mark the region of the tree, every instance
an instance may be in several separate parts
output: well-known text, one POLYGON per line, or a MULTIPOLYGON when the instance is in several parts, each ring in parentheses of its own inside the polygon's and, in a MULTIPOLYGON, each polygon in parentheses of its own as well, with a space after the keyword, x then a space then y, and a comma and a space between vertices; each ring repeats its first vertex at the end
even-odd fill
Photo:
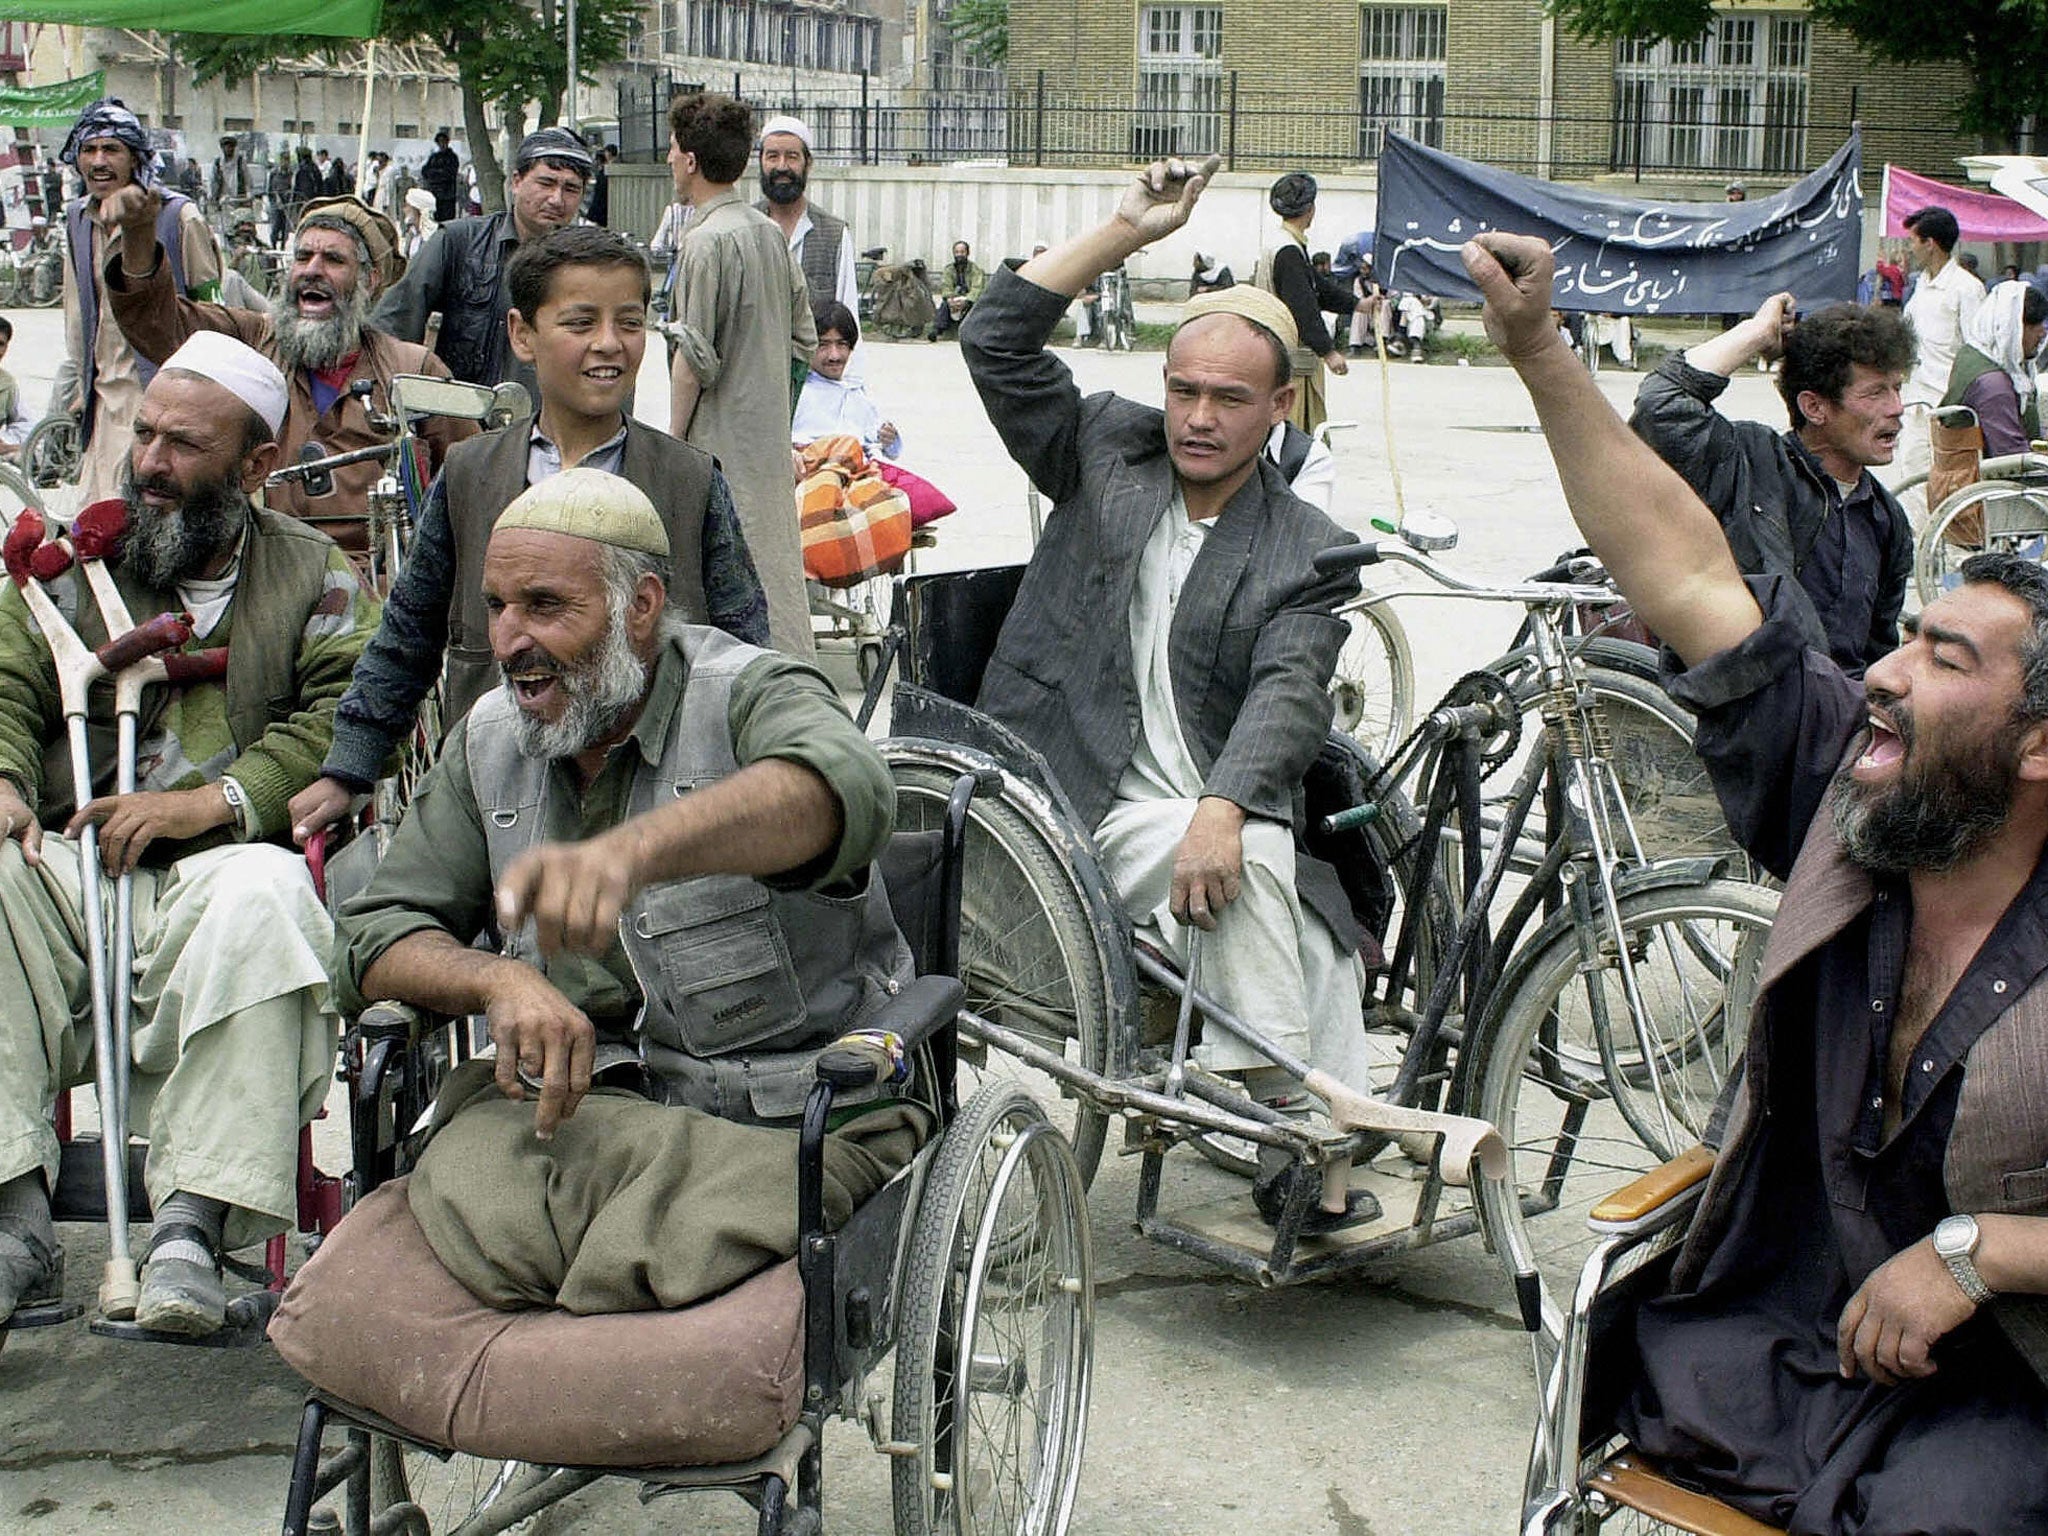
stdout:
MULTIPOLYGON (((2009 149, 2014 143, 2025 119, 2048 114, 2048 0, 1951 0, 1939 6, 1886 0, 1810 0, 1812 17, 1849 34, 1875 59, 1896 64, 1957 63, 1970 70, 1972 85, 1951 107, 1958 125, 2009 149)), ((1705 32, 1715 11, 1707 0, 1549 0, 1553 10, 1575 36, 1591 39, 1634 37, 1685 42, 1705 32)))
POLYGON ((1000 67, 1007 61, 1009 25, 1009 0, 955 0, 945 13, 944 22, 951 35, 984 64, 1000 67))
MULTIPOLYGON (((426 43, 437 47, 457 73, 462 98, 465 132, 487 210, 503 207, 502 178, 489 111, 494 108, 513 140, 524 136, 528 106, 538 104, 538 126, 556 124, 567 87, 566 16, 563 0, 538 0, 538 12, 522 0, 467 0, 456 6, 444 0, 385 0, 380 41, 397 44, 426 43)), ((193 71, 195 85, 217 77, 232 85, 260 71, 288 61, 315 58, 334 64, 358 45, 317 38, 285 36, 250 37, 181 33, 168 37, 175 54, 193 71)), ((588 83, 594 69, 622 59, 639 10, 638 0, 577 0, 579 76, 588 83)))

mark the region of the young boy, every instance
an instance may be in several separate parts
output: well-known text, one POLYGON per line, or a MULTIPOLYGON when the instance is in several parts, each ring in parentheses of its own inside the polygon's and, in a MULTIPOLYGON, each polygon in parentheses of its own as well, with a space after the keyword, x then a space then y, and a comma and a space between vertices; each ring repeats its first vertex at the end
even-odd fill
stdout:
POLYGON ((844 304, 834 300, 814 307, 818 341, 791 426, 792 443, 802 445, 828 435, 846 434, 858 437, 866 451, 894 458, 901 454, 902 438, 894 423, 882 419, 862 380, 845 378, 850 356, 861 339, 856 318, 844 304))
POLYGON ((406 563, 336 714, 333 742, 320 778, 290 802, 294 836, 300 843, 345 814, 355 796, 369 789, 393 751, 413 729, 419 705, 446 665, 446 727, 499 682, 480 586, 485 545, 496 516, 527 487, 575 464, 615 473, 637 485, 662 511, 674 557, 668 585, 671 610, 760 646, 768 642, 766 603, 724 480, 711 456, 631 418, 625 410, 645 352, 650 276, 640 253, 620 234, 593 226, 571 226, 520 246, 508 267, 510 345, 536 371, 541 403, 536 420, 466 441, 451 451, 424 507, 406 563))
MULTIPOLYGON (((19 385, 10 372, 0 368, 0 459, 17 457, 35 423, 22 406, 19 385)), ((11 345, 13 330, 11 322, 0 316, 0 359, 4 359, 11 345)))

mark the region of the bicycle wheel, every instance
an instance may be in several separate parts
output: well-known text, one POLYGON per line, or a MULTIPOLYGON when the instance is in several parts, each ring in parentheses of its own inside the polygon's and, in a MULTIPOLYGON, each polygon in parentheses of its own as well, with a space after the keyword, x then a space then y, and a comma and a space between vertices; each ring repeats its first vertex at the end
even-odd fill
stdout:
POLYGON ((1406 737, 1413 724, 1414 680, 1412 656, 1401 620, 1387 602, 1372 602, 1369 596, 1341 611, 1351 630, 1340 652, 1330 687, 1334 708, 1334 726, 1355 738, 1374 757, 1384 762, 1406 737))
POLYGON ((892 1498, 897 1536, 1061 1536, 1069 1526, 1078 1485, 1091 1385, 1093 1329, 1092 1253, 1081 1180, 1066 1147, 1031 1094, 1012 1084, 992 1085, 972 1098, 945 1132, 923 1190, 902 1264, 900 1320, 896 1335, 891 1436, 918 1452, 892 1460, 892 1498))
POLYGON ((34 486, 41 489, 51 489, 75 483, 80 472, 83 450, 81 427, 77 417, 59 411, 46 417, 33 428, 23 445, 19 459, 34 486))
POLYGON ((1476 1038, 1471 1112, 1495 1124, 1510 1150, 1509 1199, 1483 1199, 1490 1242, 1512 1273, 1530 1264, 1543 1279, 1545 1330, 1554 1344, 1559 1325, 1558 1297, 1567 1296, 1593 1240, 1582 1218, 1606 1194, 1696 1142, 1747 1038, 1765 941, 1776 909, 1777 892, 1741 881, 1719 880, 1633 893, 1620 901, 1620 946, 1604 934, 1590 963, 1572 926, 1558 924, 1516 953, 1476 1038), (1644 1007, 1640 1018, 1629 1009, 1620 958, 1627 953, 1644 1007))
MULTIPOLYGON (((1729 830, 1707 770, 1694 749, 1694 718, 1652 677, 1646 680, 1626 652, 1654 653, 1627 642, 1587 642, 1584 691, 1598 705, 1607 724, 1610 762, 1645 860, 1708 856, 1726 859, 1730 876, 1747 881, 1760 875, 1729 830)), ((1524 670, 1513 686, 1526 715, 1540 707, 1540 691, 1532 670, 1524 670)), ((1541 821, 1532 817, 1532 834, 1541 835, 1541 821)))
MULTIPOLYGON (((1001 797, 978 796, 970 805, 962 885, 960 968, 970 1010, 1022 1035, 1081 1069, 1103 1075, 1108 1069, 1114 990, 1109 963, 1092 920, 1087 893, 1058 849, 1022 810, 1001 797)), ((1092 1181, 1106 1138, 1107 1112, 1050 1075, 963 1037, 959 1081, 961 1101, 985 1083, 1008 1082, 1026 1087, 1071 1144, 1084 1186, 1092 1181)), ((955 775, 950 767, 895 759, 890 763, 897 787, 897 825, 900 831, 940 828, 955 775)))

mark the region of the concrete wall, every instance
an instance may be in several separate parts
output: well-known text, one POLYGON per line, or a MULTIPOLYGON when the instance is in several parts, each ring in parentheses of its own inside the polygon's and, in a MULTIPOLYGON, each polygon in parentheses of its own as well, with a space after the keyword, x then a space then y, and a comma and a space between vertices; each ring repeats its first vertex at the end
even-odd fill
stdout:
MULTIPOLYGON (((1101 223, 1112 214, 1132 173, 1115 170, 1044 169, 958 164, 944 167, 828 167, 813 174, 811 193, 826 208, 849 222, 858 247, 886 246, 893 261, 920 256, 933 265, 949 258, 953 240, 967 239, 984 268, 1008 256, 1026 256, 1037 242, 1053 244, 1101 223)), ((1137 280, 1186 280, 1197 250, 1232 267, 1241 280, 1250 277, 1261 247, 1277 240, 1279 224, 1266 205, 1270 176, 1222 173, 1205 195, 1187 227, 1133 259, 1129 270, 1137 280)), ((1371 176, 1319 176, 1318 220, 1311 232, 1311 248, 1330 250, 1371 223, 1376 205, 1371 176)), ((672 187, 665 167, 620 165, 611 170, 612 225, 647 239, 657 227, 672 187)))

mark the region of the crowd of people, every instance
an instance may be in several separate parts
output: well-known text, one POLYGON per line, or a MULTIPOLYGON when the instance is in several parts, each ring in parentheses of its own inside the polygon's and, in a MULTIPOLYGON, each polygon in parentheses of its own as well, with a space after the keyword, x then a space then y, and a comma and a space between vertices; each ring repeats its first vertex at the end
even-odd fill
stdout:
MULTIPOLYGON (((299 1132, 326 1098, 338 1013, 381 999, 486 1019, 495 1054, 449 1079, 407 1193, 411 1221, 479 1306, 591 1314, 688 1305, 794 1250, 792 1082, 909 981, 909 954, 869 868, 893 824, 890 770, 815 667, 805 561, 819 476, 818 527, 919 493, 892 473, 914 440, 863 384, 852 232, 809 195, 814 146, 804 123, 700 92, 671 106, 668 163, 683 216, 663 232, 672 407, 665 432, 632 411, 658 287, 639 246, 588 216, 603 156, 556 127, 519 143, 500 212, 465 212, 446 134, 414 188, 301 151, 290 171, 283 283, 257 307, 231 305, 204 200, 250 197, 255 167, 165 168, 120 102, 95 102, 68 137, 67 403, 84 422, 86 499, 122 531, 113 550, 16 526, 0 605, 0 1291, 0 1321, 62 1293, 52 1100, 89 1072, 84 858, 136 881, 131 1069, 152 1222, 133 1321, 164 1334, 208 1335, 225 1317, 224 1256, 292 1222, 299 1132), (227 659, 147 695, 128 792, 103 751, 77 804, 53 637, 31 614, 28 587, 47 579, 88 644, 108 637, 77 566, 107 559, 136 615, 188 614, 191 649, 227 659), (369 464, 318 498, 264 484, 281 462, 385 441, 373 411, 401 372, 526 388, 534 413, 507 429, 431 417, 420 432, 433 485, 389 593, 360 580, 369 464), (348 821, 440 685, 447 736, 366 889, 330 920, 292 848, 348 821), (418 195, 433 232, 414 242, 396 212, 418 195)), ((2048 578, 2024 559, 1984 556, 1915 621, 1901 621, 1914 515, 1885 485, 1943 407, 1969 404, 1992 452, 2037 430, 2033 369, 2048 301, 2016 278, 1985 291, 1955 260, 1956 221, 1934 207, 1910 219, 1918 282, 1904 301, 1800 311, 1789 293, 1655 369, 1625 424, 1559 337, 1543 242, 1491 233, 1465 248, 1491 337, 1533 398, 1575 519, 1665 654, 1736 838, 1787 887, 1743 1080, 1715 1124, 1722 1159, 1669 1291, 1644 1312, 1630 1433, 1757 1515, 1823 1533, 2044 1529, 2047 1444, 2048 1122, 2040 1112, 2048 907, 2048 578), (1774 364, 1788 430, 1727 420, 1715 407, 1732 373, 1774 364)), ((1360 994, 1371 949, 1334 870, 1306 851, 1302 781, 1324 740, 1355 573, 1316 574, 1315 555, 1354 538, 1327 515, 1324 382, 1382 324, 1426 337, 1354 248, 1326 265, 1308 248, 1318 188, 1296 173, 1270 189, 1282 233, 1245 283, 1205 268, 1165 351, 1162 407, 1081 389, 1049 342, 1061 320, 1139 252, 1183 228, 1217 165, 1152 164, 1102 224, 985 273, 961 240, 932 292, 931 334, 952 334, 1002 445, 1053 506, 988 664, 978 706, 1035 753, 1087 830, 1138 937, 1186 964, 1201 934, 1204 989, 1323 1072, 1370 1093, 1360 994)), ((826 1208, 836 1221, 904 1165, 933 1128, 917 1103, 885 1094, 832 1124, 826 1208)), ((1226 1036, 1199 1055, 1274 1115, 1300 1112, 1299 1083, 1226 1036)), ((1267 1150, 1250 1193, 1273 1225, 1317 1170, 1267 1150)), ((1363 1190, 1310 1214, 1311 1236, 1376 1218, 1363 1190)))

